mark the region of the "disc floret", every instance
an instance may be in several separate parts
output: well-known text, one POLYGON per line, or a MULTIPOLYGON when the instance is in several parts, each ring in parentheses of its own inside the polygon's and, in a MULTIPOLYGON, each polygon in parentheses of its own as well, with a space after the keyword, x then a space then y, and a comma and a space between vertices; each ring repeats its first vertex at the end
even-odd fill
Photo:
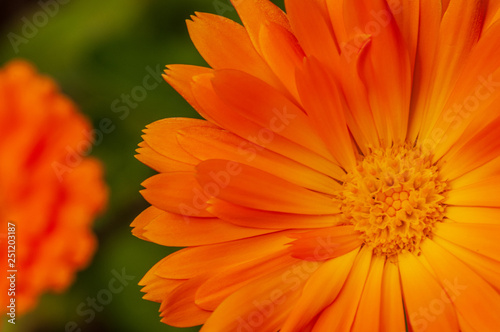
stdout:
POLYGON ((443 222, 445 206, 443 202, 446 188, 446 182, 441 180, 437 166, 432 163, 432 155, 423 153, 419 148, 414 148, 405 144, 397 147, 373 149, 358 163, 356 168, 345 176, 342 194, 342 211, 349 224, 353 224, 356 230, 360 231, 365 244, 371 246, 376 254, 390 256, 403 252, 419 252, 422 241, 431 236, 433 227, 438 222, 443 222))

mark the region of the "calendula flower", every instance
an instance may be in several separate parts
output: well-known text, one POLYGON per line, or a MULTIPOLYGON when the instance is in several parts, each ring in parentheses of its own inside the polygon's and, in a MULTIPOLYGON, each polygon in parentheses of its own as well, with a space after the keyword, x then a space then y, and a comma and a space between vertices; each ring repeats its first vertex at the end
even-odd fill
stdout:
POLYGON ((10 314, 8 319, 15 318, 35 306, 41 294, 49 291, 60 292, 66 289, 73 281, 76 271, 86 267, 96 247, 96 240, 91 228, 95 215, 103 209, 107 196, 107 190, 102 177, 102 164, 93 158, 84 158, 83 153, 91 148, 91 128, 89 123, 78 111, 75 105, 59 91, 56 85, 50 78, 39 75, 28 61, 14 60, 0 70, 0 244, 2 256, 0 262, 2 277, 0 281, 0 312, 10 314))
POLYGON ((160 173, 145 181, 143 195, 151 205, 133 222, 135 236, 163 245, 187 247, 161 260, 142 279, 146 299, 159 302, 163 322, 178 327, 204 324, 201 331, 407 331, 496 331, 500 326, 500 172, 500 113, 498 107, 500 92, 500 1, 285 0, 286 14, 267 0, 233 0, 244 26, 220 16, 199 13, 187 22, 192 41, 211 68, 182 65, 169 65, 165 78, 207 121, 181 118, 160 120, 147 127, 137 158, 160 173))

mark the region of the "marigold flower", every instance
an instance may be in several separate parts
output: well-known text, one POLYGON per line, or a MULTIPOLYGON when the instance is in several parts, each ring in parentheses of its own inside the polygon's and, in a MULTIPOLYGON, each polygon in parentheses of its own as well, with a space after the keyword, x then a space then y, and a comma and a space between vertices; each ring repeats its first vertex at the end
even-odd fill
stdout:
POLYGON ((103 210, 107 197, 107 189, 103 181, 102 166, 96 159, 83 157, 82 150, 88 151, 92 144, 88 135, 91 131, 90 124, 77 110, 76 106, 58 90, 57 85, 48 77, 40 76, 30 64, 21 60, 14 60, 0 70, 0 240, 1 255, 0 264, 2 276, 0 280, 0 313, 13 312, 7 306, 15 298, 15 315, 22 314, 36 305, 40 295, 49 291, 62 292, 72 283, 76 271, 86 267, 96 247, 96 239, 90 228, 97 213, 103 210), (5 275, 14 275, 14 279, 7 279, 5 275))
POLYGON ((407 323, 411 331, 495 331, 500 325, 500 194, 500 114, 497 109, 500 95, 500 1, 285 0, 286 14, 267 0, 233 0, 244 26, 219 16, 199 12, 187 23, 193 42, 211 68, 182 65, 168 66, 165 78, 207 121, 181 118, 164 119, 147 126, 137 158, 160 173, 145 181, 142 195, 152 205, 133 221, 135 236, 163 245, 187 247, 161 260, 142 279, 146 299, 159 302, 163 322, 178 327, 204 324, 201 331, 405 331, 407 323))

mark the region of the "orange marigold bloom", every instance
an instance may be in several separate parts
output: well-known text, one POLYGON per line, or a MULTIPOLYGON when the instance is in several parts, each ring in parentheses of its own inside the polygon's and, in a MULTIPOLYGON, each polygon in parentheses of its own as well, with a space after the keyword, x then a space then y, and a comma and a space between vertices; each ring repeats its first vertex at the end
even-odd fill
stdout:
POLYGON ((7 306, 14 297, 16 315, 21 314, 34 307, 42 293, 49 291, 61 292, 72 283, 76 271, 85 267, 96 249, 96 239, 90 228, 97 213, 103 210, 107 197, 107 189, 103 181, 102 164, 93 158, 83 158, 81 149, 88 150, 91 146, 88 135, 91 129, 89 122, 79 113, 73 102, 59 92, 57 85, 49 78, 39 75, 29 63, 18 59, 7 64, 0 72, 0 242, 1 253, 0 266, 2 276, 0 283, 0 313, 11 312, 7 306))
POLYGON ((201 331, 321 331, 405 331, 407 323, 410 331, 496 331, 500 326, 500 119, 498 108, 500 97, 500 1, 285 0, 286 14, 267 0, 233 0, 244 26, 217 15, 198 13, 187 23, 192 40, 211 68, 182 65, 169 65, 165 78, 207 121, 181 118, 160 120, 147 127, 137 158, 161 173, 145 181, 143 195, 151 205, 133 222, 135 236, 167 246, 188 246, 157 263, 142 280, 146 299, 159 302, 163 322, 176 326, 204 325, 201 331))

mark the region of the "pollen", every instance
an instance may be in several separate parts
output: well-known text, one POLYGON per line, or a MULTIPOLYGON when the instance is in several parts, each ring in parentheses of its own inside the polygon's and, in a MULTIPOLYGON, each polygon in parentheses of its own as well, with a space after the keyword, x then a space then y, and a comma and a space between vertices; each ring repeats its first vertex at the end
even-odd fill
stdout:
POLYGON ((392 256, 404 252, 413 252, 419 254, 421 242, 432 235, 432 230, 435 224, 443 221, 445 208, 444 200, 447 186, 446 182, 441 179, 438 167, 432 163, 432 155, 423 153, 419 148, 414 148, 407 144, 384 149, 373 149, 358 163, 356 168, 347 174, 344 180, 343 189, 339 195, 342 202, 342 211, 347 224, 352 224, 360 232, 365 245, 372 247, 376 255, 392 256))

